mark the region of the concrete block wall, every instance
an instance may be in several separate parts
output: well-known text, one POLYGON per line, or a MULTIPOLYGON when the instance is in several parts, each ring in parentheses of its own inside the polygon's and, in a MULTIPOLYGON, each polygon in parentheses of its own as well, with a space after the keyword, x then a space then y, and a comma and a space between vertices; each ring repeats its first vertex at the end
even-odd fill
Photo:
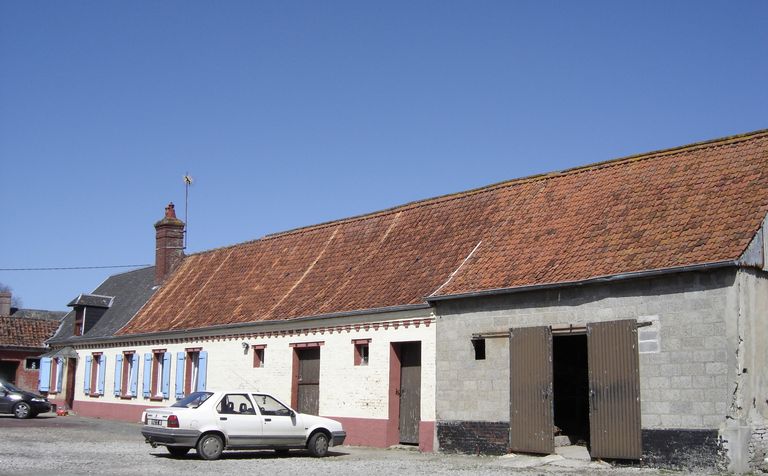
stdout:
POLYGON ((685 273, 651 279, 482 298, 437 304, 437 421, 509 421, 509 363, 508 340, 504 338, 486 338, 486 360, 474 360, 471 333, 506 331, 512 327, 521 327, 566 324, 583 325, 593 322, 623 319, 658 320, 659 351, 640 354, 642 428, 717 429, 724 423, 733 366, 728 364, 734 349, 730 349, 726 323, 735 311, 735 270, 722 270, 704 273, 685 273))
POLYGON ((728 420, 722 433, 724 444, 731 454, 740 455, 729 468, 733 471, 740 472, 751 470, 767 470, 768 440, 766 433, 768 420, 768 273, 755 269, 745 269, 738 272, 735 287, 738 291, 735 299, 738 312, 729 323, 729 339, 738 343, 734 352, 729 355, 729 367, 732 371, 731 383, 732 387, 727 404, 728 420))

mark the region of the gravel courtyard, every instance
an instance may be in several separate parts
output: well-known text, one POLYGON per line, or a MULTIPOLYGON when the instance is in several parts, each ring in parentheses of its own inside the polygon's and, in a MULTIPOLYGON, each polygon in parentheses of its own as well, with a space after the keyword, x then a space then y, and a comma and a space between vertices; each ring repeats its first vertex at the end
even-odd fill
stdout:
POLYGON ((0 475, 48 474, 53 475, 108 474, 121 475, 178 474, 213 474, 220 475, 265 474, 275 475, 292 474, 364 475, 457 474, 547 474, 666 475, 683 473, 635 468, 610 467, 603 463, 583 463, 578 467, 571 467, 568 460, 535 458, 527 456, 503 457, 427 454, 403 448, 377 449, 345 446, 334 448, 327 458, 311 458, 306 452, 297 451, 280 458, 270 451, 246 452, 227 452, 219 461, 203 461, 193 452, 183 459, 172 459, 163 447, 153 448, 144 442, 140 432, 141 425, 73 416, 59 417, 47 414, 31 420, 17 420, 5 414, 0 417, 0 475))

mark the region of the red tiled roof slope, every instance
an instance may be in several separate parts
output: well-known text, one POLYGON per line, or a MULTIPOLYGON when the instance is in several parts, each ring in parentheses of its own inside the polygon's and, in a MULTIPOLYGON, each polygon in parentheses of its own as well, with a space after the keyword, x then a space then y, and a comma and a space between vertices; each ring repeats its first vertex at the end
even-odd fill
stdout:
POLYGON ((299 317, 421 303, 427 295, 440 296, 503 288, 577 281, 608 275, 738 259, 768 211, 768 130, 750 134, 551 174, 506 182, 467 192, 418 202, 360 217, 304 228, 246 243, 188 256, 166 283, 120 333, 130 334, 299 317))
POLYGON ((496 220, 497 225, 467 262, 437 294, 448 295, 488 290, 570 282, 625 273, 678 267, 739 259, 768 212, 768 130, 752 135, 607 163, 511 186, 497 192, 504 197, 508 212, 496 220))
POLYGON ((46 340, 53 336, 59 325, 58 321, 42 319, 9 317, 4 316, 0 318, 0 347, 44 348, 46 340))

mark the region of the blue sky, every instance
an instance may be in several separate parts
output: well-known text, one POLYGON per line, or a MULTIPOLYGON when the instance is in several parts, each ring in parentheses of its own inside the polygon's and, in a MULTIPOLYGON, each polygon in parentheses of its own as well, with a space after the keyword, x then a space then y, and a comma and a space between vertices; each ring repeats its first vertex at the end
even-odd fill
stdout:
MULTIPOLYGON (((190 191, 189 253, 257 238, 265 234, 349 216, 510 179, 768 127, 768 27, 768 1, 660 1, 626 2, 482 1, 292 2, 106 1, 0 2, 0 200, 4 224, 0 238, 0 269, 153 263, 155 223, 170 200, 183 215, 185 171, 196 179, 190 191)), ((84 271, 0 271, 0 278, 28 308, 61 309, 80 292, 90 292, 117 269, 84 271)))

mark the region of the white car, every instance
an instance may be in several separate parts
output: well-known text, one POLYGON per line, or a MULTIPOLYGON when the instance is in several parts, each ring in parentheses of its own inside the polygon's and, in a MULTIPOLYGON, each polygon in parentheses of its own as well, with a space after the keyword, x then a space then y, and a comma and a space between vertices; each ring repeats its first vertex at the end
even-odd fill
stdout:
POLYGON ((308 449, 313 456, 326 456, 329 446, 341 445, 346 436, 341 424, 331 419, 296 412, 269 394, 233 390, 235 391, 195 392, 169 407, 149 408, 144 412, 142 434, 152 447, 165 446, 171 455, 178 457, 186 455, 190 449, 195 448, 199 456, 208 460, 218 459, 224 450, 273 449, 281 453, 293 449, 308 449))

